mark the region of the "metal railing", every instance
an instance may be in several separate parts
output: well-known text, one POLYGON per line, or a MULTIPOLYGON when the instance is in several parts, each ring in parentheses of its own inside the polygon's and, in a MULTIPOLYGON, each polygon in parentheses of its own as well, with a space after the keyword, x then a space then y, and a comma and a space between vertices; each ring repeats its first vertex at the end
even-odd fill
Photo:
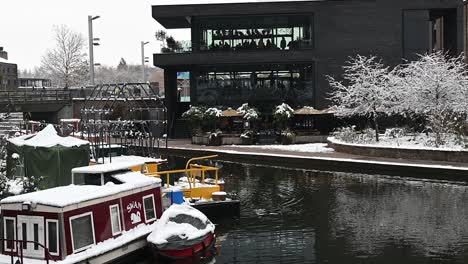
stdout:
POLYGON ((49 264, 50 259, 51 260, 55 262, 55 261, 51 255, 47 247, 46 247, 40 243, 35 241, 24 240, 10 239, 6 239, 0 238, 0 242, 4 245, 4 250, 5 254, 10 256, 11 258, 11 264, 15 264, 18 262, 14 262, 14 257, 18 257, 20 261, 20 264, 25 264, 24 259, 23 251, 23 247, 24 243, 31 243, 40 247, 44 249, 44 259, 46 262, 46 264, 49 264))
POLYGON ((66 90, 55 90, 37 89, 39 90, 17 91, 0 91, 0 103, 11 103, 15 104, 37 102, 42 102, 46 103, 51 102, 71 102, 71 92, 66 90))
POLYGON ((218 174, 219 168, 215 167, 201 165, 195 164, 189 164, 193 161, 218 157, 218 155, 212 155, 208 156, 193 158, 188 161, 185 169, 174 170, 164 171, 160 171, 153 174, 145 174, 148 176, 155 177, 159 177, 165 174, 166 178, 166 187, 169 188, 170 186, 170 175, 174 174, 185 173, 188 180, 189 186, 190 189, 196 186, 196 179, 197 175, 201 175, 201 183, 205 185, 205 177, 207 172, 211 171, 215 171, 215 185, 219 184, 218 183, 218 174))

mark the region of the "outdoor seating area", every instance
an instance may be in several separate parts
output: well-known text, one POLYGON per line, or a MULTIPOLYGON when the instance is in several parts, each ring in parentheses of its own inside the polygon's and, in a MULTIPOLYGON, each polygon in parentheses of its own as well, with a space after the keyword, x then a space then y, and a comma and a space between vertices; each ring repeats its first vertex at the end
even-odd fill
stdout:
POLYGON ((190 125, 192 140, 192 144, 203 145, 243 145, 266 144, 288 144, 311 143, 323 143, 325 142, 334 125, 334 118, 333 111, 329 109, 319 110, 307 106, 294 110, 288 105, 284 103, 279 105, 270 113, 263 113, 245 103, 241 107, 234 109, 231 107, 214 107, 208 108, 201 106, 191 106, 182 116, 190 125))

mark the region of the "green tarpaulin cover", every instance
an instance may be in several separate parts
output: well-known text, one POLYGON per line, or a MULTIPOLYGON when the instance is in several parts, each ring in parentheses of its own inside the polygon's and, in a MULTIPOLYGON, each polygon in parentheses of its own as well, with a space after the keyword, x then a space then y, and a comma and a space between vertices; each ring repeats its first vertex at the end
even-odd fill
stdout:
POLYGON ((89 157, 90 149, 89 142, 70 137, 59 137, 53 126, 50 125, 34 136, 23 136, 9 140, 7 147, 8 153, 7 165, 10 164, 8 170, 11 174, 11 164, 13 164, 12 153, 18 153, 20 157, 20 162, 23 162, 24 168, 24 175, 27 177, 35 176, 36 177, 41 176, 45 179, 40 183, 40 188, 43 189, 71 184, 71 172, 72 168, 86 166, 89 164, 89 157))

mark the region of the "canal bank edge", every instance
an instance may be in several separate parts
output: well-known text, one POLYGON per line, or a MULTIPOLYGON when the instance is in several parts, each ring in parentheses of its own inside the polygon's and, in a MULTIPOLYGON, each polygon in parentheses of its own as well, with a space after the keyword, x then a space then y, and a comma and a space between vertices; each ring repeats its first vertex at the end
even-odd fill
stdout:
POLYGON ((367 159, 367 160, 326 157, 314 157, 299 155, 263 153, 240 151, 216 149, 207 149, 176 147, 167 147, 167 155, 191 157, 198 156, 218 154, 219 160, 253 164, 271 166, 278 166, 291 168, 315 170, 345 172, 386 175, 405 177, 453 181, 464 181, 468 182, 468 166, 458 166, 435 164, 430 164, 414 163, 410 160, 405 160, 406 162, 383 161, 367 159))
POLYGON ((343 142, 331 137, 327 138, 328 146, 338 152, 371 157, 379 157, 397 159, 419 160, 432 161, 453 162, 464 163, 468 165, 468 151, 462 150, 439 149, 431 148, 406 148, 400 147, 382 146, 358 144, 352 144, 343 142))

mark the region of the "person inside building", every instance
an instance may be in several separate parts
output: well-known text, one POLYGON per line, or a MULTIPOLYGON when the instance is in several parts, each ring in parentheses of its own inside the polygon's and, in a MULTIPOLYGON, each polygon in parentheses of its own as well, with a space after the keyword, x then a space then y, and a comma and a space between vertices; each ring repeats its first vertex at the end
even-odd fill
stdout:
POLYGON ((283 36, 280 43, 280 46, 282 50, 285 50, 286 46, 287 46, 285 37, 283 36))
POLYGON ((252 40, 250 44, 250 48, 252 49, 256 49, 257 48, 257 44, 256 44, 255 40, 252 40))
POLYGON ((261 39, 260 40, 258 44, 258 48, 260 49, 264 49, 265 48, 265 44, 264 43, 263 38, 261 39))

